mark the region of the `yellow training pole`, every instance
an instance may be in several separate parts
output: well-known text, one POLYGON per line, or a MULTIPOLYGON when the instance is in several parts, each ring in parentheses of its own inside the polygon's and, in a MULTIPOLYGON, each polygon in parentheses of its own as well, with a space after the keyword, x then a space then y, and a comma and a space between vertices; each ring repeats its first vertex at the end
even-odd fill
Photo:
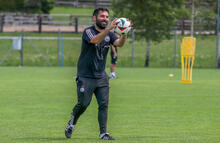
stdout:
POLYGON ((182 41, 181 48, 181 57, 182 73, 182 83, 192 83, 192 72, 194 61, 195 51, 196 39, 192 37, 184 37, 182 41))

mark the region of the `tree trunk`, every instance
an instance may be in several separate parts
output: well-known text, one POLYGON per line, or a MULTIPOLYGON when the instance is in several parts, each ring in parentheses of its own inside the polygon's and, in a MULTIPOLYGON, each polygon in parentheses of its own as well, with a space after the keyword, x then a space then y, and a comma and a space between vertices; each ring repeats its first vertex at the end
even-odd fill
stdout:
POLYGON ((192 16, 191 23, 191 37, 193 37, 194 29, 194 0, 192 0, 192 7, 191 18, 192 16))
POLYGON ((218 9, 217 24, 217 28, 216 32, 217 30, 216 39, 216 68, 220 68, 220 24, 219 26, 220 22, 220 0, 218 0, 218 9))
POLYGON ((149 39, 146 39, 146 54, 145 67, 149 67, 150 51, 150 43, 149 39))

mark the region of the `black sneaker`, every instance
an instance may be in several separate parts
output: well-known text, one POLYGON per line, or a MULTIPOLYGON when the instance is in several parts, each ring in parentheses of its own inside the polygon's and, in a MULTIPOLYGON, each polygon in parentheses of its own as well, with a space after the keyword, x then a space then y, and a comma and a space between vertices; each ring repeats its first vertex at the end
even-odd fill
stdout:
POLYGON ((66 138, 71 138, 72 133, 74 130, 74 125, 73 125, 69 123, 68 124, 65 130, 65 134, 66 138))
POLYGON ((107 140, 114 140, 116 139, 112 137, 108 134, 110 133, 106 133, 101 137, 100 138, 100 139, 107 140))

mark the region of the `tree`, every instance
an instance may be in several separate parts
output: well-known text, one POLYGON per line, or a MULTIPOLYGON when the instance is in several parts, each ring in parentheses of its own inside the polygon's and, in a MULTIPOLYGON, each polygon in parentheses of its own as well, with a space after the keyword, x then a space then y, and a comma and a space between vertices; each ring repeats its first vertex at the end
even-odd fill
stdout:
POLYGON ((54 4, 54 0, 41 0, 41 10, 43 13, 47 13, 47 15, 52 8, 53 8, 54 4))
POLYGON ((28 13, 44 13, 48 14, 51 9, 53 8, 54 4, 54 0, 26 0, 25 6, 23 7, 25 7, 25 11, 28 13))
POLYGON ((47 15, 52 8, 53 8, 54 4, 54 0, 10 0, 4 1, 6 0, 0 0, 0 11, 3 12, 18 12, 35 13, 47 13, 47 15))
POLYGON ((194 20, 197 26, 195 26, 195 30, 197 31, 210 30, 215 30, 216 25, 215 25, 217 10, 217 1, 215 0, 185 0, 185 5, 188 10, 191 14, 191 18, 189 19, 192 19, 192 15, 194 20), (194 6, 194 12, 192 12, 192 6, 194 6))
POLYGON ((133 26, 136 31, 136 35, 141 39, 145 39, 147 41, 146 56, 145 66, 148 67, 149 65, 149 42, 151 41, 155 41, 159 42, 163 39, 166 38, 170 38, 170 34, 172 30, 176 25, 175 20, 180 17, 180 12, 181 14, 183 3, 184 5, 184 0, 156 0, 158 1, 152 0, 117 0, 113 2, 113 6, 114 16, 119 17, 127 17, 132 20, 133 26))
POLYGON ((24 6, 25 0, 10 0, 4 1, 6 0, 0 0, 0 12, 15 12, 20 11, 20 12, 24 10, 24 6))

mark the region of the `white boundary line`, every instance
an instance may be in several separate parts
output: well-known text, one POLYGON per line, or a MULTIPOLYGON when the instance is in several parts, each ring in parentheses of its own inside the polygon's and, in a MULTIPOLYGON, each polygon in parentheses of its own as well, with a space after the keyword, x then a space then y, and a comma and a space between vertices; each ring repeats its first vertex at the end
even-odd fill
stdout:
MULTIPOLYGON (((58 37, 36 37, 28 36, 30 37, 24 36, 24 39, 35 40, 58 40, 58 37)), ((20 36, 0 36, 0 40, 6 39, 7 40, 20 38, 20 36)), ((60 37, 64 40, 82 40, 82 38, 80 37, 60 37)), ((128 37, 127 41, 131 41, 130 37, 129 39, 128 37)))
MULTIPOLYGON (((35 40, 58 40, 58 37, 29 37, 31 36, 28 37, 24 36, 24 39, 28 39, 32 40, 30 39, 35 40)), ((21 37, 19 36, 0 36, 0 40, 5 39, 15 39, 21 37)), ((80 40, 83 38, 79 37, 60 37, 64 40, 80 40)))

